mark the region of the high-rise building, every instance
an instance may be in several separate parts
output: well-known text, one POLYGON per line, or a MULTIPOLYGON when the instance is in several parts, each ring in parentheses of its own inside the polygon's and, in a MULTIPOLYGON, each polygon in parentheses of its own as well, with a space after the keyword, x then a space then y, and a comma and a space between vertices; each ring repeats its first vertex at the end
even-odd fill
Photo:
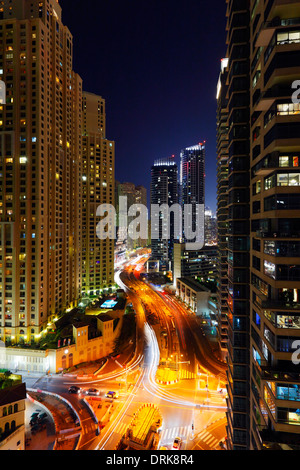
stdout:
POLYGON ((283 2, 269 1, 264 4, 252 2, 251 18, 250 83, 250 108, 251 124, 250 147, 251 164, 250 183, 251 225, 250 264, 251 268, 250 291, 250 319, 251 325, 250 348, 251 396, 250 449, 268 448, 273 449, 288 445, 292 449, 300 450, 300 420, 299 407, 300 393, 299 366, 293 363, 294 340, 300 340, 300 234, 298 221, 300 205, 300 103, 292 100, 292 83, 300 78, 300 2, 291 0, 283 2))
MULTIPOLYGON (((148 200, 147 193, 147 189, 140 185, 136 187, 135 202, 137 208, 147 207, 148 200)), ((148 238, 144 238, 140 237, 139 239, 135 241, 135 248, 143 247, 143 248, 147 246, 148 244, 148 238)), ((148 219, 147 221, 147 230, 148 228, 148 219)), ((137 212, 140 213, 142 212, 137 212)))
POLYGON ((128 216, 128 211, 132 205, 137 205, 137 217, 141 212, 138 211, 142 209, 142 206, 147 207, 147 189, 142 186, 135 186, 135 184, 127 182, 123 183, 117 182, 116 187, 116 200, 117 222, 117 251, 122 250, 131 251, 139 247, 146 247, 149 240, 140 238, 136 240, 131 237, 128 228, 130 227, 130 223, 134 220, 134 216, 128 216), (120 198, 127 198, 127 204, 120 204, 120 198))
POLYGON ((228 440, 230 449, 299 449, 300 429, 299 401, 300 393, 299 366, 293 356, 300 338, 299 328, 300 308, 300 235, 297 221, 300 207, 299 165, 300 149, 300 104, 292 98, 294 81, 299 79, 300 41, 300 1, 266 1, 227 1, 228 33, 228 124, 229 132, 228 155, 229 172, 228 183, 228 411, 228 440))
MULTIPOLYGON (((193 233, 197 230, 196 205, 205 205, 205 143, 201 143, 199 144, 185 149, 181 152, 180 175, 180 202, 183 208, 186 205, 190 205, 193 207, 192 214, 190 219, 192 224, 191 229, 193 233)), ((190 237, 186 236, 185 224, 183 222, 183 235, 185 239, 188 238, 190 242, 190 237)), ((186 208, 184 212, 185 216, 186 208)))
POLYGON ((83 136, 82 140, 83 192, 82 224, 83 228, 83 251, 82 260, 83 264, 82 277, 82 291, 84 295, 91 296, 99 295, 104 290, 114 286, 114 246, 115 240, 108 238, 101 241, 97 236, 96 229, 98 221, 97 210, 101 204, 108 204, 114 206, 115 202, 115 142, 106 139, 106 104, 103 98, 95 94, 83 92, 83 136))
POLYGON ((0 41, 1 55, 0 78, 5 82, 7 91, 6 103, 0 106, 0 280, 1 309, 0 316, 0 338, 7 342, 33 342, 46 329, 49 321, 58 314, 76 305, 81 295, 81 163, 81 101, 82 85, 80 77, 73 72, 72 63, 73 42, 71 32, 62 24, 60 4, 53 0, 11 1, 3 0, 0 15, 0 41))
POLYGON ((228 286, 228 411, 228 445, 231 450, 248 449, 250 444, 249 424, 250 416, 250 333, 249 329, 250 307, 250 290, 249 286, 250 272, 249 252, 250 248, 250 212, 249 208, 250 196, 249 184, 250 180, 250 84, 249 80, 250 70, 249 56, 250 52, 250 1, 228 2, 228 117, 229 138, 228 145, 228 163, 229 167, 228 180, 228 268, 227 272, 228 286))
MULTIPOLYGON (((173 157, 157 160, 152 167, 151 174, 151 206, 157 206, 167 205, 169 208, 178 203, 178 167, 173 157)), ((152 255, 152 259, 160 261, 162 269, 170 269, 173 258, 173 251, 174 237, 176 237, 178 229, 178 221, 171 211, 170 218, 164 217, 163 211, 151 211, 151 232, 152 236, 151 241, 152 255), (163 234, 166 233, 169 225, 169 236, 168 238, 163 234), (153 238, 153 233, 159 234, 153 238)))
POLYGON ((218 187, 217 194, 217 247, 218 251, 217 274, 217 332, 220 347, 223 353, 227 354, 228 331, 228 305, 227 301, 228 295, 228 278, 227 274, 228 268, 228 170, 228 97, 227 99, 228 87, 227 83, 228 75, 228 59, 224 58, 221 62, 221 70, 218 83, 217 92, 217 183, 218 187))
POLYGON ((217 274, 217 256, 218 254, 216 246, 205 245, 201 250, 188 250, 185 243, 174 243, 173 266, 173 277, 174 285, 176 285, 177 278, 184 277, 198 277, 204 280, 208 280, 215 281, 217 274))
POLYGON ((205 244, 211 245, 216 244, 217 238, 217 218, 209 208, 205 208, 205 244))

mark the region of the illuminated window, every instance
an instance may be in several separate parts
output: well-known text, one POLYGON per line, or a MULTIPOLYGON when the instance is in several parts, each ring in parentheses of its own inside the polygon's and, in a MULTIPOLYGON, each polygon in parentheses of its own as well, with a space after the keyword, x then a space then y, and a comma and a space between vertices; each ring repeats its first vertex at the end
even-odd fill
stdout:
POLYGON ((286 103, 282 104, 278 104, 277 107, 277 115, 291 115, 300 114, 300 104, 298 103, 286 103))
POLYGON ((289 157, 287 156, 280 156, 279 159, 279 167, 289 167, 289 157))
POLYGON ((299 186, 300 184, 300 174, 298 173, 291 173, 287 174, 278 174, 277 177, 277 186, 299 186))
POLYGON ((276 279, 276 266, 275 264, 270 262, 266 260, 264 260, 264 271, 265 275, 266 275, 274 279, 276 279))

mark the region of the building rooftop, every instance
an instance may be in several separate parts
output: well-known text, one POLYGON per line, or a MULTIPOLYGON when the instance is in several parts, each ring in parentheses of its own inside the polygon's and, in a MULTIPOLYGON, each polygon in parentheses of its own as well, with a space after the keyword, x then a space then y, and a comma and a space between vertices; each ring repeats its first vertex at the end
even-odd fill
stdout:
POLYGON ((210 292, 210 290, 199 282, 198 280, 192 277, 184 277, 182 278, 178 278, 177 280, 183 283, 192 289, 197 291, 210 292))
POLYGON ((99 314, 97 318, 104 323, 106 322, 113 321, 115 320, 110 316, 106 314, 101 314, 103 315, 99 314))
POLYGON ((21 383, 12 387, 6 388, 7 389, 0 390, 0 406, 3 406, 26 399, 26 385, 25 383, 21 383))

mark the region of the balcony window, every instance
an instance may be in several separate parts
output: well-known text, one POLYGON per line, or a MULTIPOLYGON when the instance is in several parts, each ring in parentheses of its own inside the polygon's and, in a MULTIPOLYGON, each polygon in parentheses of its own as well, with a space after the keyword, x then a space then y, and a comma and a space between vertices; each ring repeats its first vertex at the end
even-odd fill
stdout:
POLYGON ((264 388, 264 399, 269 409, 272 414, 274 419, 275 419, 276 413, 276 408, 275 403, 269 390, 265 385, 264 388))
POLYGON ((296 115, 300 114, 300 104, 298 103, 283 103, 281 104, 277 104, 277 115, 282 116, 292 115, 296 115))
POLYGON ((273 175, 265 179, 265 182, 264 187, 265 191, 266 191, 274 187, 275 187, 275 181, 276 183, 275 175, 273 175))
POLYGON ((294 43, 300 43, 300 31, 283 31, 285 32, 281 32, 277 33, 277 45, 291 44, 294 43))
POLYGON ((300 329, 300 317, 289 314, 281 315, 282 314, 277 314, 276 318, 276 322, 275 326, 278 328, 287 329, 300 329))
POLYGON ((276 255, 275 246, 275 242, 273 241, 265 241, 264 244, 264 253, 270 255, 274 256, 276 255))
POLYGON ((266 260, 264 262, 264 274, 272 278, 272 279, 276 279, 276 266, 275 264, 270 262, 266 260))
POLYGON ((299 186, 300 184, 300 173, 290 173, 288 174, 278 174, 277 177, 277 186, 299 186))
POLYGON ((295 409, 278 408, 278 422, 281 423, 297 425, 300 425, 300 410, 296 409, 295 409))
POLYGON ((297 384, 282 384, 278 383, 277 386, 277 391, 276 398, 278 399, 294 401, 300 401, 300 386, 297 384))
POLYGON ((289 167, 289 157, 287 156, 280 156, 279 159, 279 167, 289 167))

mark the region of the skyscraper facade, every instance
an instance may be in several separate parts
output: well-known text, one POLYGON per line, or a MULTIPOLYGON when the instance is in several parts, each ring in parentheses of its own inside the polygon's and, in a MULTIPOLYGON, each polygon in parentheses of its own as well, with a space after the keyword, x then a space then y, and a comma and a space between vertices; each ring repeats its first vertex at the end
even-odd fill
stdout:
POLYGON ((95 94, 83 92, 83 132, 82 145, 83 173, 82 177, 83 195, 82 209, 83 245, 82 261, 83 265, 82 278, 82 291, 84 295, 91 296, 99 295, 103 290, 112 288, 114 284, 114 245, 115 241, 110 238, 101 241, 97 236, 96 229, 98 221, 97 210, 101 204, 109 204, 114 206, 115 202, 115 142, 106 139, 106 104, 103 98, 95 94))
POLYGON ((299 449, 299 403, 300 397, 299 366, 293 358, 296 340, 300 339, 298 322, 300 317, 300 262, 298 218, 300 205, 299 167, 300 147, 299 103, 292 98, 294 82, 299 79, 300 41, 300 5, 298 1, 266 1, 243 0, 227 2, 228 56, 228 127, 229 131, 228 156, 228 300, 228 439, 230 449, 299 449))
POLYGON ((228 305, 227 301, 228 295, 228 214, 228 158, 228 97, 227 99, 228 87, 227 83, 228 75, 228 59, 224 58, 221 62, 221 68, 217 90, 217 247, 218 251, 217 274, 217 295, 218 299, 217 306, 217 329, 219 344, 223 353, 227 355, 228 331, 228 305))
MULTIPOLYGON (((185 149, 181 152, 180 175, 180 202, 182 207, 189 204, 193 207, 193 212, 191 218, 192 224, 191 229, 194 234, 197 228, 197 222, 195 214, 196 205, 205 205, 205 146, 204 142, 199 144, 185 149)), ((183 237, 185 238, 185 228, 183 222, 183 237)))
POLYGON ((250 70, 249 56, 250 52, 250 0, 234 1, 229 0, 227 12, 228 44, 228 127, 229 131, 228 148, 228 265, 227 273, 228 291, 228 410, 228 438, 229 448, 233 450, 244 450, 249 449, 250 441, 249 429, 250 423, 250 332, 249 328, 250 314, 250 262, 249 258, 250 244, 250 211, 249 207, 250 197, 249 185, 250 181, 250 117, 249 113, 250 105, 250 84, 249 80, 250 70))
POLYGON ((0 106, 0 218, 0 299, 1 303, 0 324, 0 338, 7 342, 31 342, 36 340, 52 318, 64 310, 76 305, 81 293, 81 197, 81 103, 82 85, 80 77, 73 72, 72 63, 73 43, 71 34, 61 21, 61 8, 56 0, 8 1, 2 3, 0 27, 1 61, 0 78, 5 82, 7 90, 6 104, 0 106))
MULTIPOLYGON (((155 161, 151 171, 151 206, 155 205, 157 206, 166 205, 170 208, 173 204, 178 204, 178 167, 173 157, 155 161)), ((161 262, 168 270, 171 265, 173 258, 173 251, 174 237, 176 234, 175 224, 178 222, 175 218, 173 213, 170 213, 170 220, 164 216, 160 210, 151 211, 151 233, 158 233, 156 237, 151 239, 152 258, 161 262), (170 230, 168 239, 163 235, 169 223, 170 230)))
POLYGON ((128 216, 128 211, 132 205, 137 205, 137 217, 139 216, 142 206, 147 207, 147 189, 141 185, 137 186, 135 184, 128 182, 123 183, 117 182, 116 185, 116 200, 117 222, 117 249, 124 249, 130 251, 139 247, 146 247, 148 240, 140 238, 134 240, 130 235, 128 228, 134 219, 134 216, 128 216), (120 205, 120 198, 127 198, 127 204, 123 206, 123 204, 120 205))
POLYGON ((250 449, 266 448, 273 449, 287 447, 300 451, 300 419, 299 408, 300 394, 299 365, 293 362, 294 342, 300 339, 300 235, 298 222, 300 205, 300 103, 292 100, 293 82, 300 79, 300 3, 295 1, 278 2, 269 0, 268 2, 251 2, 250 19, 251 32, 250 67, 250 109, 251 123, 250 146, 251 168, 250 179, 251 247, 250 312, 251 331, 250 340, 251 405, 250 428, 250 449))

